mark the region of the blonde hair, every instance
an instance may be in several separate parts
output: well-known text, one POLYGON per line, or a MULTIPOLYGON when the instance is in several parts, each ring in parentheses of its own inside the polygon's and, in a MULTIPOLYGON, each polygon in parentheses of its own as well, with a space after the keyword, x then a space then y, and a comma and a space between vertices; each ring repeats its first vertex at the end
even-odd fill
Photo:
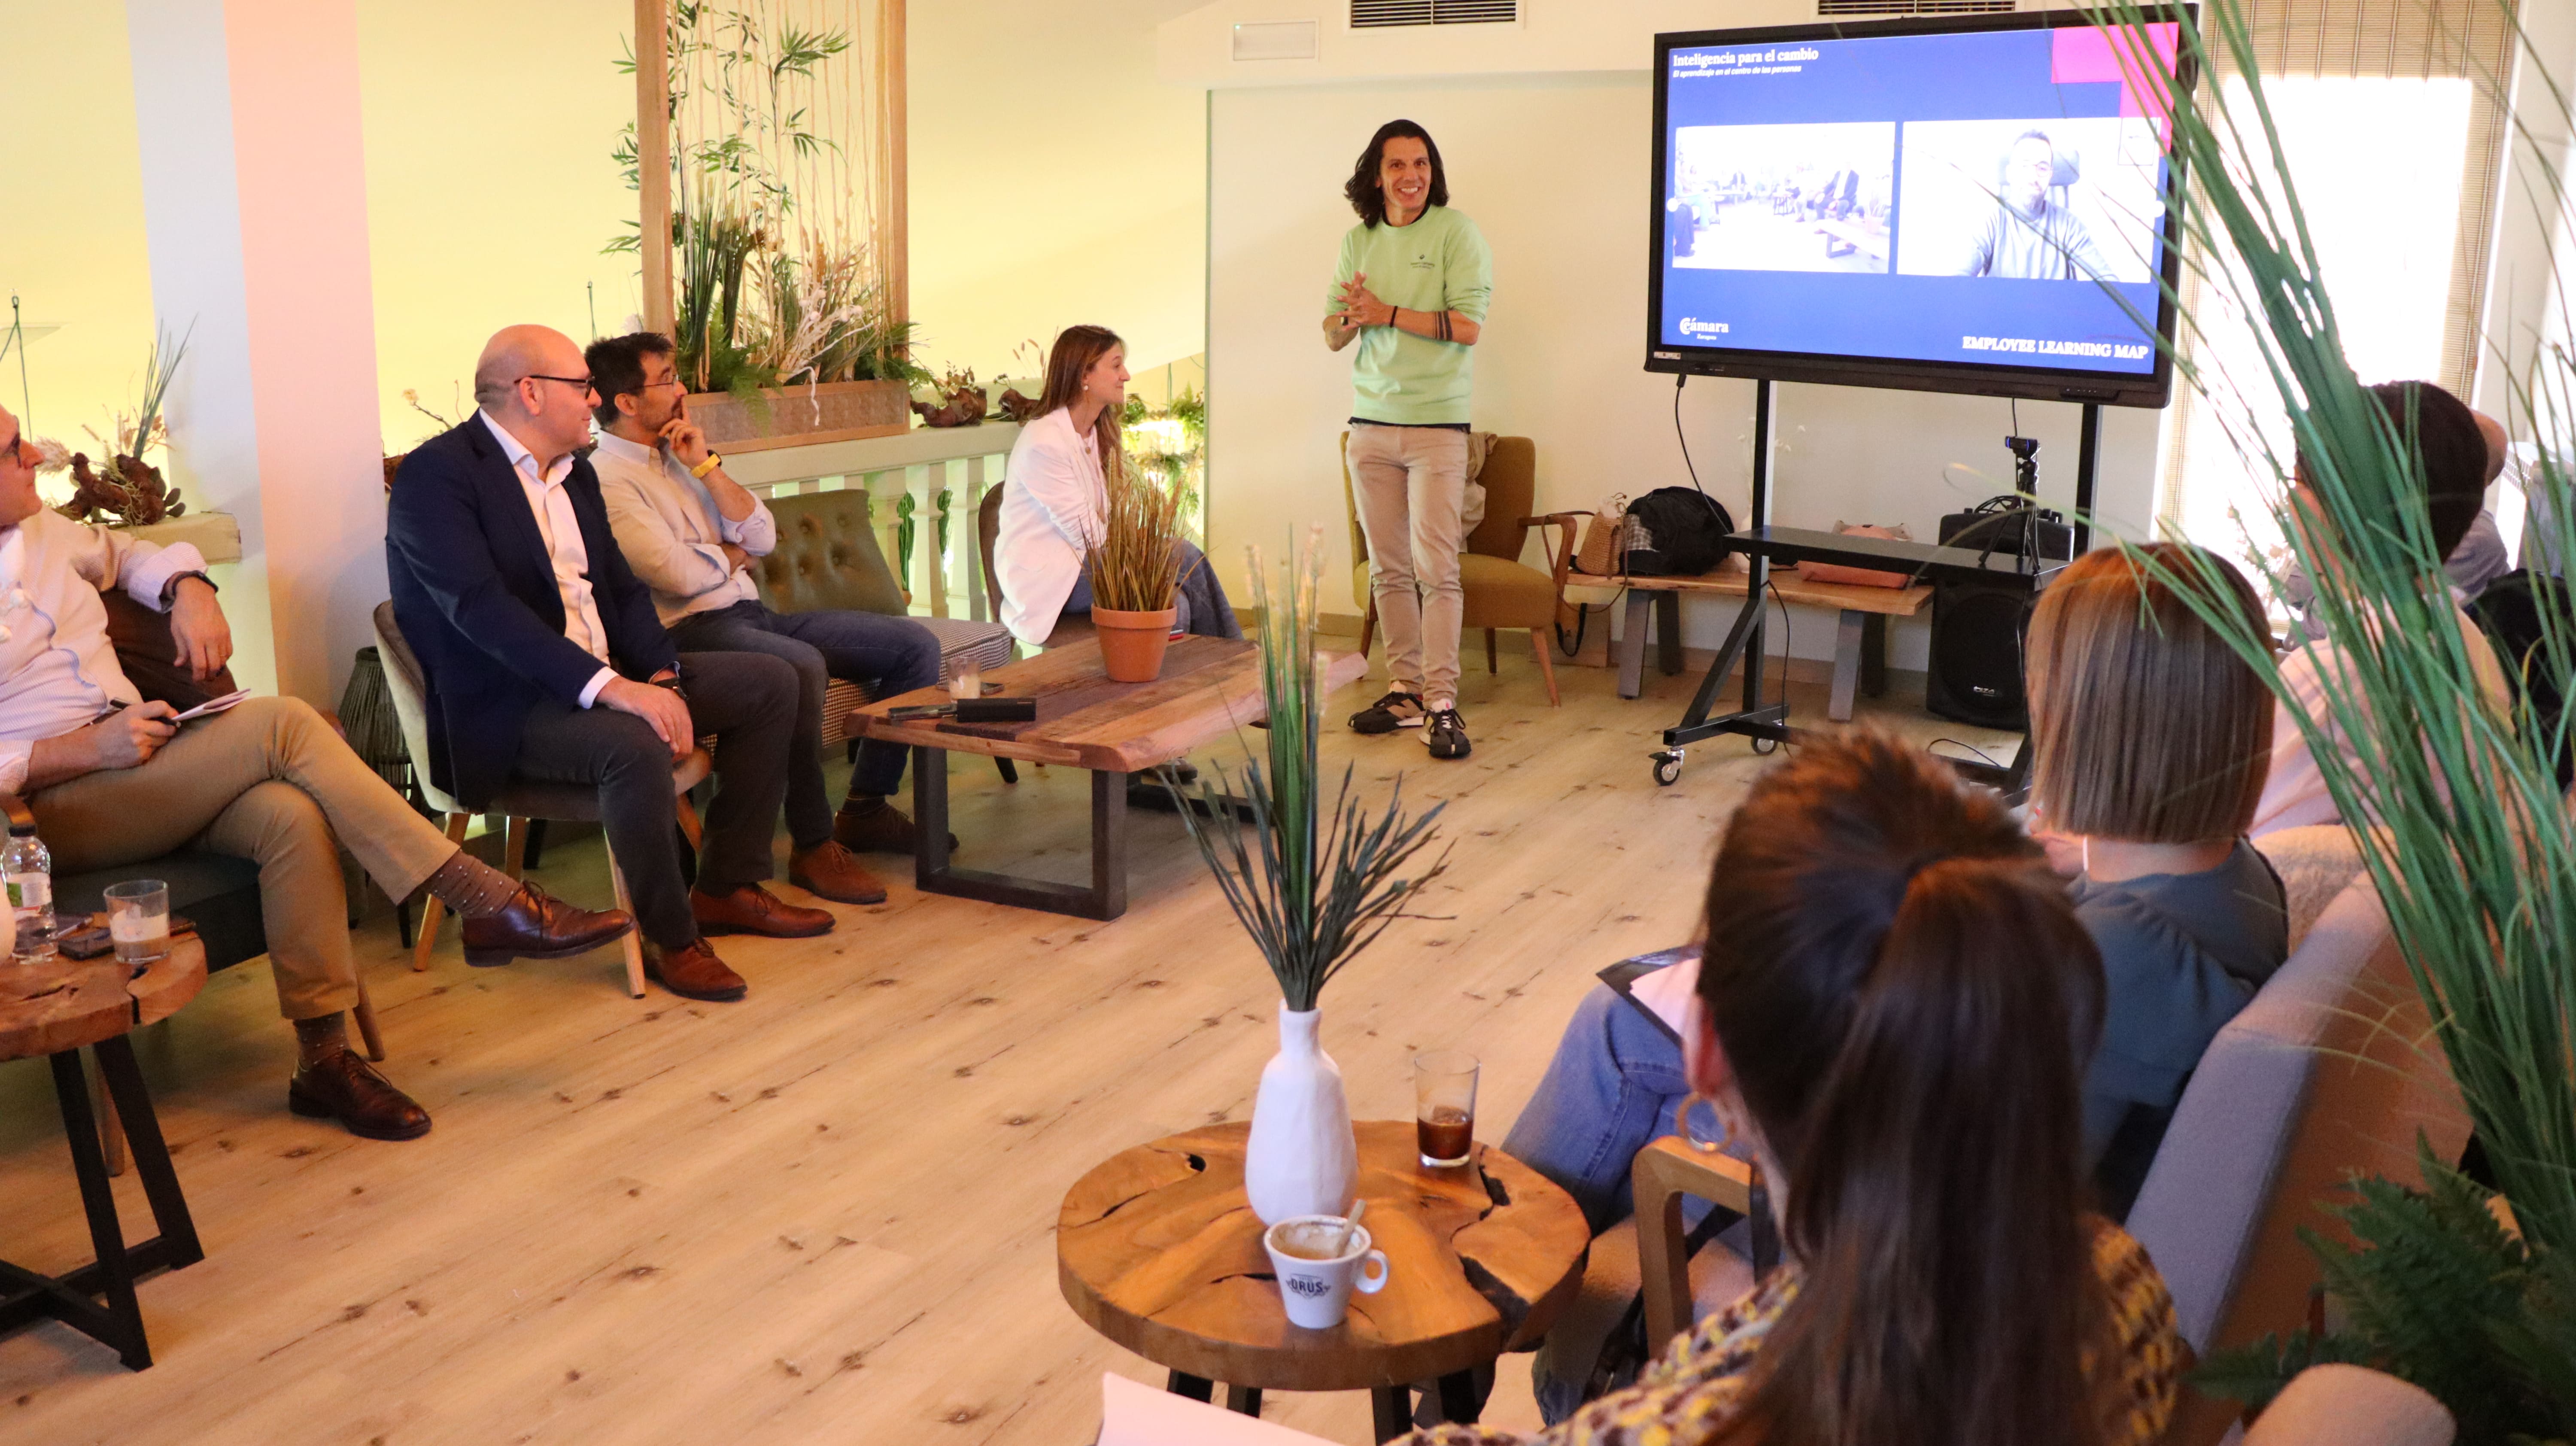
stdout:
POLYGON ((2194 609, 2186 589, 2208 587, 2258 631, 2266 625, 2261 605, 2241 573, 2222 558, 2186 544, 2159 541, 2133 550, 2095 550, 2070 565, 2044 591, 2030 623, 2026 653, 2035 766, 2032 792, 2050 827, 2070 833, 2139 843, 2200 843, 2236 837, 2250 824, 2267 776, 2275 702, 2260 677, 2194 609))

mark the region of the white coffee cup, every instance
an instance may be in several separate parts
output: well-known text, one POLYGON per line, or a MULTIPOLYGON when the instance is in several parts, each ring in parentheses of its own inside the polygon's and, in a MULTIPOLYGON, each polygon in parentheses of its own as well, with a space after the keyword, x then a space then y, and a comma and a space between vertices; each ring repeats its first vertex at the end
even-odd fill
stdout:
POLYGON ((1351 1225, 1340 1215, 1305 1215, 1278 1221, 1264 1236, 1288 1319, 1296 1326, 1312 1329, 1330 1328, 1343 1322, 1352 1290, 1372 1295, 1385 1288, 1390 1270, 1384 1253, 1370 1248, 1372 1239, 1364 1226, 1351 1225), (1330 1247, 1346 1228, 1349 1234, 1340 1254, 1334 1259, 1309 1258, 1330 1247), (1283 1242, 1307 1253, 1296 1253, 1282 1248, 1283 1242))

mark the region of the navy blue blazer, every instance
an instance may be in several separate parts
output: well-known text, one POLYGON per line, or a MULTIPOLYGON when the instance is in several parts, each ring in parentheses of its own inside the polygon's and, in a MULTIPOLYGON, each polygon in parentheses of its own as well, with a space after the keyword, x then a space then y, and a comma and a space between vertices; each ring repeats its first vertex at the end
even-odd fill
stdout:
MULTIPOLYGON (((413 450, 399 467, 388 510, 387 570, 398 626, 425 673, 431 782, 470 808, 487 804, 513 771, 527 714, 544 697, 575 707, 601 663, 564 635, 565 617, 550 558, 518 475, 480 413, 413 450)), ((639 681, 678 666, 677 652, 659 621, 648 588, 635 577, 614 540, 594 468, 582 457, 563 484, 581 528, 596 609, 605 628, 613 667, 639 681)))

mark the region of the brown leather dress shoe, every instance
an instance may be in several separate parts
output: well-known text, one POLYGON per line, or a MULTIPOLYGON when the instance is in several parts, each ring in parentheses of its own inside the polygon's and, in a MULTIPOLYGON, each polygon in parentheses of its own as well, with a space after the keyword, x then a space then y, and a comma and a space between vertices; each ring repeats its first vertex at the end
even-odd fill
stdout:
POLYGON ((463 920, 462 933, 466 962, 474 967, 496 967, 516 959, 549 960, 576 956, 622 937, 635 927, 632 917, 623 910, 590 911, 557 900, 532 883, 525 883, 498 913, 463 920))
POLYGON ((859 863, 850 850, 833 840, 791 853, 788 874, 789 882, 827 899, 847 904, 870 905, 884 902, 889 895, 884 883, 859 863))
POLYGON ((782 938, 809 937, 826 933, 835 926, 835 917, 827 911, 787 904, 756 884, 747 884, 722 894, 710 894, 702 889, 691 892, 689 905, 703 935, 743 933, 782 938))
POLYGON ((289 1080, 288 1108, 298 1116, 338 1119, 352 1134, 371 1139, 395 1141, 415 1139, 431 1131, 431 1121, 427 1112, 353 1051, 344 1047, 311 1065, 300 1066, 289 1080))
MULTIPOLYGON (((918 844, 918 826, 912 818, 883 799, 845 802, 835 817, 834 840, 852 852, 913 853, 918 844)), ((959 846, 953 832, 948 839, 952 852, 959 846)))
POLYGON ((676 996, 712 1002, 729 1002, 742 999, 747 992, 747 983, 718 957, 703 938, 676 950, 646 949, 646 973, 676 996))

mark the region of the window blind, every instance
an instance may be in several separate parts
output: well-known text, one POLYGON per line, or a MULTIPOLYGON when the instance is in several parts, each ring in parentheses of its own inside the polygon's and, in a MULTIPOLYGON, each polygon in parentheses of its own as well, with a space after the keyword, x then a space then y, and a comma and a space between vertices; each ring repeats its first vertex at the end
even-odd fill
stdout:
MULTIPOLYGON (((2471 91, 2438 382, 2466 399, 2472 391, 2505 150, 2518 0, 2243 0, 2255 61, 2263 77, 2431 79, 2466 79, 2471 91)), ((2179 532, 2186 504, 2182 483, 2191 447, 2229 448, 2225 432, 2206 418, 2203 400, 2180 385, 2165 464, 2159 519, 2168 532, 2179 532)), ((2232 53, 2222 49, 2212 56, 2218 75, 2201 79, 2203 87, 2226 84, 2240 75, 2232 53)), ((2181 297, 2186 310, 2201 315, 2202 287, 2188 267, 2181 297)))

